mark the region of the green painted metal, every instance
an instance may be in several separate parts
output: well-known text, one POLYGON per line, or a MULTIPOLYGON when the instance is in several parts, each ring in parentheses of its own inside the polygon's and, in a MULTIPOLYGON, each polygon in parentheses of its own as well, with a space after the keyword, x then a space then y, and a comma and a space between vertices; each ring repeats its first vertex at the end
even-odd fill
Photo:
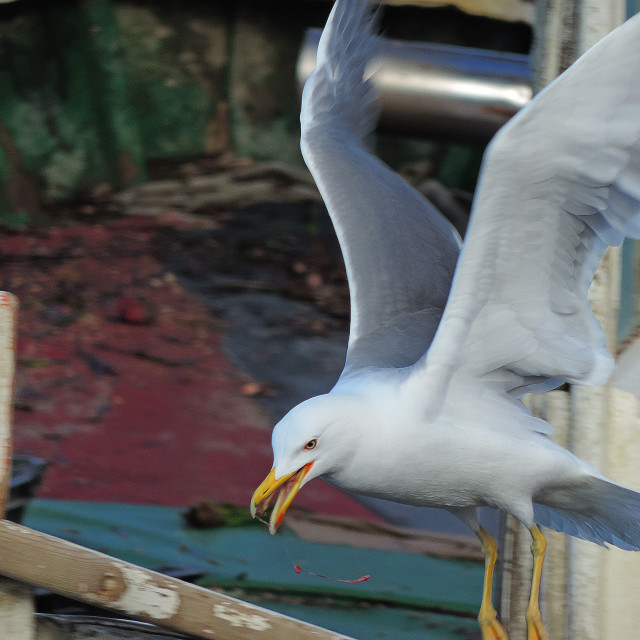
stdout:
POLYGON ((132 106, 135 112, 147 159, 180 157, 224 150, 227 124, 224 120, 224 103, 227 89, 229 28, 232 17, 228 3, 190 4, 186 7, 168 4, 116 2, 114 8, 117 21, 121 55, 132 106))
POLYGON ((171 566, 191 569, 202 574, 199 584, 223 588, 262 605, 359 638, 403 638, 424 637, 442 640, 459 637, 474 637, 476 626, 475 618, 482 587, 483 565, 479 562, 452 560, 398 552, 390 552, 306 542, 284 528, 275 536, 270 536, 264 526, 256 524, 208 529, 193 529, 186 526, 178 508, 46 500, 36 500, 28 508, 24 524, 33 528, 153 569, 171 566), (368 581, 350 584, 294 571, 294 563, 304 570, 342 579, 354 579, 366 574, 372 575, 368 581), (432 629, 431 635, 425 634, 425 629, 432 629))

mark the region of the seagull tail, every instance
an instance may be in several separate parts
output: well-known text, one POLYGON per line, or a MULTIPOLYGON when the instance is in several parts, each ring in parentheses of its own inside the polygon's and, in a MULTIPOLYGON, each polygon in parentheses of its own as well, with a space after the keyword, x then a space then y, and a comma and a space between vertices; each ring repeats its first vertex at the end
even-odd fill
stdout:
POLYGON ((537 524, 569 535, 605 546, 609 544, 628 550, 640 550, 640 493, 620 485, 600 476, 591 476, 587 481, 579 486, 563 487, 552 490, 546 490, 544 495, 535 500, 534 509, 534 518, 537 524))

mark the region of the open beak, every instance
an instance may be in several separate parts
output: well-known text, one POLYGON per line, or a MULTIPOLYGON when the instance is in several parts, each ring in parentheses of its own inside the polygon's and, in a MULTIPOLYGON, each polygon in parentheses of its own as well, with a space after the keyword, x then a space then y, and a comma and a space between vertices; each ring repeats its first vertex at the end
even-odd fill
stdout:
POLYGON ((275 479, 275 466, 254 493, 250 505, 251 515, 254 517, 265 512, 275 491, 281 487, 279 494, 270 516, 269 525, 270 534, 274 534, 280 525, 288 508, 301 487, 303 481, 313 465, 312 461, 298 470, 279 479, 275 479))

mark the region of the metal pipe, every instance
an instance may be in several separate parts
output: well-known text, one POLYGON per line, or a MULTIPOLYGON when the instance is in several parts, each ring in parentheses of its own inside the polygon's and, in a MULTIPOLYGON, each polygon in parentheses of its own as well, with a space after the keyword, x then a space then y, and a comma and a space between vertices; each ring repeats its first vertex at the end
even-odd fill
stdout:
MULTIPOLYGON (((531 99, 532 93, 528 56, 429 43, 404 42, 379 38, 372 66, 368 70, 379 93, 381 110, 379 129, 390 132, 461 142, 486 144, 501 126, 531 99)), ((300 93, 305 82, 315 66, 316 53, 321 31, 316 29, 306 31, 297 66, 297 80, 300 93)))

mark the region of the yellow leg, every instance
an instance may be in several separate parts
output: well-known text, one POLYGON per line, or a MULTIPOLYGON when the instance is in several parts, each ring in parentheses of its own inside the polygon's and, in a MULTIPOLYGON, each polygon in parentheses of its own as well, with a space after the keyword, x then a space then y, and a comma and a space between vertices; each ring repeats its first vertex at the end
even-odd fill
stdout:
POLYGON ((530 530, 532 541, 531 549, 534 561, 532 584, 530 598, 526 614, 528 640, 547 640, 547 636, 542 622, 539 604, 539 597, 541 577, 546 548, 546 539, 538 527, 535 524, 530 530))
POLYGON ((497 618, 497 613, 492 604, 492 588, 494 569, 497 557, 497 547, 496 542, 490 534, 480 526, 476 533, 482 544, 482 549, 485 556, 485 570, 482 600, 478 618, 481 629, 483 640, 508 640, 507 633, 497 618))

